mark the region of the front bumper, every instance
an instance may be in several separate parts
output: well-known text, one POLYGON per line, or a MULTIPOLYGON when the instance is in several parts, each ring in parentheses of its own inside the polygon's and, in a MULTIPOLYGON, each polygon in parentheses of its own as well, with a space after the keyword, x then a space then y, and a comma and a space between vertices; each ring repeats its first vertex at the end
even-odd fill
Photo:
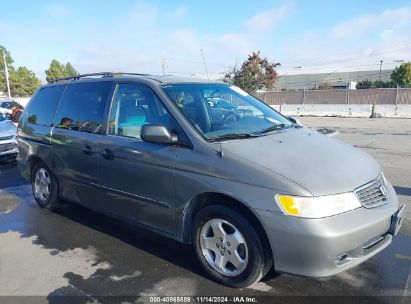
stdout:
POLYGON ((360 208, 340 215, 319 219, 306 219, 284 215, 286 214, 259 210, 256 211, 262 222, 270 242, 274 259, 275 271, 309 277, 320 278, 328 277, 337 274, 357 265, 368 259, 387 247, 398 230, 401 223, 401 214, 396 214, 404 209, 399 210, 397 198, 394 189, 388 184, 388 202, 384 205, 372 209, 360 208))
POLYGON ((18 154, 18 150, 17 143, 14 141, 9 141, 7 142, 0 142, 0 161, 4 161, 9 160, 16 159, 16 158, 18 154))

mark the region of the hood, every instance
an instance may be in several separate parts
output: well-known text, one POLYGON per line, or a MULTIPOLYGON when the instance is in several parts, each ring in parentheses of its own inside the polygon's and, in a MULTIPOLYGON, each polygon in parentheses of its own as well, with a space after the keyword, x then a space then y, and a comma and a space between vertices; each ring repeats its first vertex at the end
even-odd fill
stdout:
POLYGON ((228 141, 222 143, 222 149, 226 152, 235 154, 249 161, 262 166, 295 182, 315 196, 348 192, 376 178, 381 171, 377 162, 366 153, 352 146, 332 138, 322 135, 315 131, 304 128, 299 129, 293 128, 284 130, 261 137, 228 141))
POLYGON ((13 135, 16 135, 17 129, 13 122, 12 122, 9 120, 3 120, 5 121, 0 121, 0 137, 5 137, 13 135))

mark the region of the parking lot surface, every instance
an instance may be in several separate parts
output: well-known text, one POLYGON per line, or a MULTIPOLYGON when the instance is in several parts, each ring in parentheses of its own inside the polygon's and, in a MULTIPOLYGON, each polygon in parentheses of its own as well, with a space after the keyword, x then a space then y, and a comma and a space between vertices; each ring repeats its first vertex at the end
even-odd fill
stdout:
MULTIPOLYGON (((410 295, 402 303, 409 303, 411 296, 411 120, 401 119, 308 118, 302 118, 303 123, 312 128, 326 127, 339 131, 335 137, 366 151, 378 160, 386 176, 395 187, 401 202, 407 205, 401 230, 391 245, 381 253, 355 268, 327 280, 315 280, 274 273, 270 273, 263 281, 251 287, 238 290, 219 285, 205 278, 190 247, 136 228, 130 227, 78 206, 67 204, 59 212, 51 212, 39 209, 31 195, 31 187, 20 175, 14 164, 0 166, 0 297, 17 295, 50 297, 56 295, 76 295, 92 301, 107 296, 126 296, 129 301, 144 300, 148 296, 238 295, 242 296, 333 295, 355 296, 410 295)), ((389 298, 381 298, 380 302, 389 301, 389 298)))

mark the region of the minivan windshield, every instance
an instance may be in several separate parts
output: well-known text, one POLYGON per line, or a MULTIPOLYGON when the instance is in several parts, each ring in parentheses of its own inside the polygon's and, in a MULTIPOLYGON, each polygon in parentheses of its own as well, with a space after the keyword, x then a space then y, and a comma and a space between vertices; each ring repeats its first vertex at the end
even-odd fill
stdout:
POLYGON ((195 128, 208 140, 221 140, 235 138, 245 138, 257 136, 276 130, 292 126, 290 121, 265 104, 236 86, 225 84, 199 84, 168 84, 163 86, 163 89, 170 98, 195 128))

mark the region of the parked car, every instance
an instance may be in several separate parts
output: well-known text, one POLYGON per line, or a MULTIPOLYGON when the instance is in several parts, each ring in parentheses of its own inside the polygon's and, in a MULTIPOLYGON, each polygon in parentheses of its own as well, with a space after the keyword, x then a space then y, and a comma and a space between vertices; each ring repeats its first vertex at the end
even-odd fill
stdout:
POLYGON ((19 106, 20 104, 18 102, 11 100, 2 100, 4 101, 0 101, 0 113, 3 113, 12 114, 12 110, 15 106, 19 106))
POLYGON ((17 130, 16 126, 13 122, 8 119, 8 114, 0 114, 0 163, 7 161, 13 161, 16 159, 18 151, 16 137, 17 130))
POLYGON ((35 93, 23 114, 18 127, 19 165, 24 176, 31 180, 34 197, 41 208, 58 209, 61 200, 72 202, 146 228, 179 241, 193 244, 195 254, 206 273, 217 282, 233 287, 246 287, 258 281, 273 267, 277 272, 318 278, 335 275, 365 261, 388 246, 400 227, 402 210, 393 187, 385 177, 376 161, 364 152, 349 145, 298 125, 239 88, 229 84, 197 79, 163 76, 100 73, 78 77, 74 80, 62 80, 43 86, 35 93), (247 109, 247 115, 237 115, 236 119, 226 119, 211 114, 210 91, 218 93, 227 102, 232 102, 234 112, 241 108, 247 109))

